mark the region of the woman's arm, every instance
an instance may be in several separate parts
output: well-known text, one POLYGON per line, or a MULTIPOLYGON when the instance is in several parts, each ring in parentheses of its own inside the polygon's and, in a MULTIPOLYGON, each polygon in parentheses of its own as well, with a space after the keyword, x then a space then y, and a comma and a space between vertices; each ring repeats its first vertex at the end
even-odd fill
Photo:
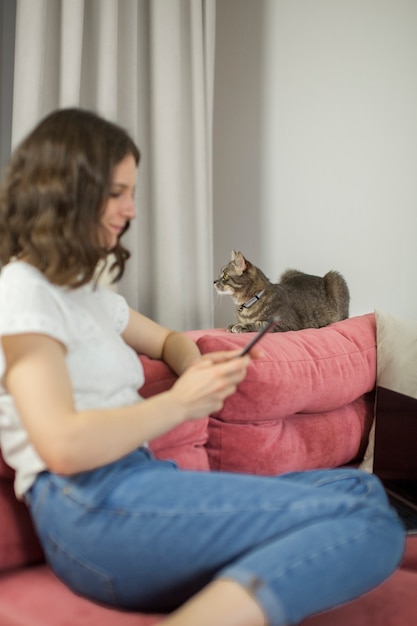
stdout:
POLYGON ((129 320, 127 326, 122 334, 123 340, 140 354, 144 354, 155 359, 161 359, 167 363, 178 375, 182 374, 190 365, 198 361, 202 357, 196 343, 183 333, 172 331, 162 326, 130 308, 129 320))
POLYGON ((21 334, 1 337, 6 363, 5 383, 33 445, 50 470, 57 473, 70 474, 94 468, 113 461, 131 452, 146 441, 166 432, 184 421, 200 418, 220 409, 226 397, 234 392, 238 383, 244 378, 250 357, 236 358, 238 351, 211 354, 209 358, 201 359, 181 376, 170 390, 128 407, 75 411, 71 385, 65 359, 65 347, 53 338, 40 334, 21 334))

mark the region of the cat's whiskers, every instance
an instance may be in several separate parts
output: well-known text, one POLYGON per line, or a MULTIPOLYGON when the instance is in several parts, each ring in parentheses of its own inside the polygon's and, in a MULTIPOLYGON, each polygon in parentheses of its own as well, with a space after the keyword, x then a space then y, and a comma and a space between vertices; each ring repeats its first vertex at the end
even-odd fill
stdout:
POLYGON ((216 297, 214 301, 214 307, 215 311, 219 308, 221 299, 222 299, 221 297, 222 295, 226 295, 228 294, 223 294, 219 293, 216 289, 216 297))

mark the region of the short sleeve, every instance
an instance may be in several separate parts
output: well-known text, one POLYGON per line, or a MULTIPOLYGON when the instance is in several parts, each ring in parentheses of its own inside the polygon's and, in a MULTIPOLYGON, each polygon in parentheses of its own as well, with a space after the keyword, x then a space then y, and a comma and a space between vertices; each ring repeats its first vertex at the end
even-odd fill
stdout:
POLYGON ((64 319, 57 300, 49 284, 36 269, 21 263, 13 263, 2 269, 0 280, 0 335, 19 334, 29 332, 41 333, 51 336, 67 346, 68 336, 65 327, 64 319))

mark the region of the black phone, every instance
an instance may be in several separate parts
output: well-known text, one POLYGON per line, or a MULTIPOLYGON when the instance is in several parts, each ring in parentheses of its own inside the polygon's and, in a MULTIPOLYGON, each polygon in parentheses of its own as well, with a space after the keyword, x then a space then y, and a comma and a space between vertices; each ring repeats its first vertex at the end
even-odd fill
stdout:
POLYGON ((270 330, 274 325, 278 323, 279 319, 277 318, 271 318, 266 324, 249 342, 243 349, 239 355, 239 356, 243 356, 247 354, 252 347, 262 338, 264 334, 270 330))

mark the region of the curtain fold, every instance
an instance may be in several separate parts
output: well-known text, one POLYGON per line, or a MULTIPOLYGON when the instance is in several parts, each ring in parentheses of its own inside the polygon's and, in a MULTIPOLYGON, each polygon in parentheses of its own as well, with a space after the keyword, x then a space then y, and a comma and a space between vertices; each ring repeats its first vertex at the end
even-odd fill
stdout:
POLYGON ((136 139, 142 154, 138 175, 137 215, 124 239, 133 256, 118 288, 132 306, 167 326, 181 330, 212 327, 213 322, 212 249, 212 121, 215 29, 215 0, 35 0, 17 0, 15 66, 12 142, 15 146, 40 118, 57 107, 78 106, 92 109, 127 128, 136 139))

